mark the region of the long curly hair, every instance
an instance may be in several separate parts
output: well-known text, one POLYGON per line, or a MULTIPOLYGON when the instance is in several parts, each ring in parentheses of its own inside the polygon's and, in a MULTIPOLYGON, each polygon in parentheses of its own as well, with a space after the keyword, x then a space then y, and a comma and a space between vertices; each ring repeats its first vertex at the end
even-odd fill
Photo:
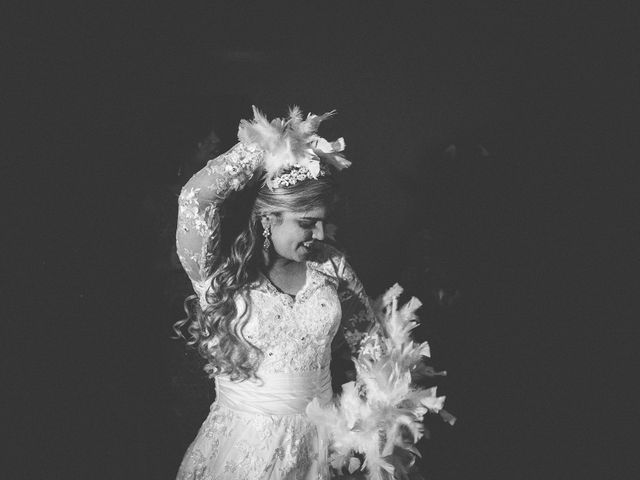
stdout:
POLYGON ((263 228, 260 221, 263 216, 274 215, 278 222, 284 212, 303 212, 320 206, 332 210, 338 201, 337 185, 334 177, 331 175, 314 180, 306 180, 289 187, 272 190, 265 186, 251 186, 234 193, 223 202, 219 214, 212 218, 212 233, 208 241, 209 262, 206 269, 212 281, 206 292, 207 307, 203 310, 196 295, 188 296, 183 305, 188 317, 173 325, 177 335, 186 339, 188 345, 196 347, 206 362, 205 369, 209 376, 226 375, 237 381, 257 378, 256 372, 264 353, 244 337, 243 330, 250 316, 251 304, 249 293, 250 286, 259 279, 260 272, 267 260, 263 247, 263 228), (184 336, 181 332, 186 325, 188 334, 184 336))

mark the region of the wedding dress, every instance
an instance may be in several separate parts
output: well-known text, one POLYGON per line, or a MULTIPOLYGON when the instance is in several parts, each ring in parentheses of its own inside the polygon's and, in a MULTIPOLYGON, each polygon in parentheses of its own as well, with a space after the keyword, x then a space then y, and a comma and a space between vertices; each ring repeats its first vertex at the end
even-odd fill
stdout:
MULTIPOLYGON (((371 311, 362 287, 343 256, 336 251, 326 248, 324 261, 307 261, 307 282, 294 298, 279 291, 266 279, 256 283, 250 291, 251 314, 244 332, 247 339, 264 352, 264 358, 257 371, 260 381, 233 382, 222 376, 215 377, 217 397, 207 418, 185 456, 178 475, 178 480, 223 479, 238 480, 279 479, 327 479, 326 445, 320 445, 316 429, 304 413, 308 403, 317 396, 322 402, 330 402, 332 393, 329 369, 332 339, 340 326, 344 308, 352 314, 342 322, 346 340, 354 346, 368 327, 371 311)), ((206 290, 206 283, 193 285, 200 294, 206 290)))

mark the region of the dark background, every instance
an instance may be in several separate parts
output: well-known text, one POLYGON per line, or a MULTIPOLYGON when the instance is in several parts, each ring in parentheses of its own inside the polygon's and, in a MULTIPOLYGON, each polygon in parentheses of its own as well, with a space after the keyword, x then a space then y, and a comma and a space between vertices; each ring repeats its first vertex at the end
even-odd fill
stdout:
POLYGON ((320 131, 329 139, 344 135, 353 166, 344 176, 346 204, 338 235, 371 296, 398 281, 424 302, 422 334, 431 340, 435 363, 450 373, 441 386, 449 409, 460 419, 454 428, 429 418, 432 438, 422 444, 429 479, 630 478, 635 431, 631 391, 637 330, 630 306, 636 292, 630 274, 637 259, 637 203, 631 202, 636 184, 630 172, 638 153, 631 136, 638 100, 637 14, 628 1, 605 6, 590 2, 451 2, 424 2, 421 7, 378 2, 243 4, 216 2, 168 7, 153 5, 89 7, 80 2, 37 7, 26 5, 6 15, 9 53, 3 99, 6 128, 4 172, 10 183, 5 211, 10 222, 4 279, 12 298, 6 324, 9 415, 12 478, 172 479, 187 443, 206 414, 211 395, 196 360, 170 337, 170 324, 179 318, 184 279, 159 267, 172 206, 153 208, 169 197, 180 160, 215 117, 226 138, 255 103, 271 117, 284 115, 293 103, 318 114, 336 108, 339 114, 320 131))

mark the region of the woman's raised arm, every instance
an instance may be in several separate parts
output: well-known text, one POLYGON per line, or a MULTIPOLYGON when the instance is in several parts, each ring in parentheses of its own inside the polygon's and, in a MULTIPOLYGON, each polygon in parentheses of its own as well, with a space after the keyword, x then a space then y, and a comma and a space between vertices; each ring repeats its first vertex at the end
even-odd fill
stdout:
POLYGON ((261 150, 239 143, 226 153, 209 161, 205 167, 194 175, 182 189, 179 199, 178 217, 176 237, 177 254, 187 274, 193 282, 203 282, 208 276, 209 260, 213 254, 210 250, 210 238, 219 225, 219 216, 218 207, 231 191, 240 189, 251 179, 262 160, 263 154, 261 150))

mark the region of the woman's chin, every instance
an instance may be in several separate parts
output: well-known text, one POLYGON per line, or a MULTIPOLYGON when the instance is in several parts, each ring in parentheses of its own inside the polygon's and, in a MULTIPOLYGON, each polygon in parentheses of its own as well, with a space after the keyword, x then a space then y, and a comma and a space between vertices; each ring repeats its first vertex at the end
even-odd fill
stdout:
POLYGON ((296 250, 297 256, 298 256, 300 260, 298 261, 303 261, 307 259, 312 255, 313 251, 312 249, 303 245, 302 245, 296 250))
POLYGON ((286 260, 298 262, 303 262, 307 260, 313 256, 314 252, 313 248, 306 247, 301 244, 295 250, 291 251, 286 254, 278 254, 279 257, 286 260))

